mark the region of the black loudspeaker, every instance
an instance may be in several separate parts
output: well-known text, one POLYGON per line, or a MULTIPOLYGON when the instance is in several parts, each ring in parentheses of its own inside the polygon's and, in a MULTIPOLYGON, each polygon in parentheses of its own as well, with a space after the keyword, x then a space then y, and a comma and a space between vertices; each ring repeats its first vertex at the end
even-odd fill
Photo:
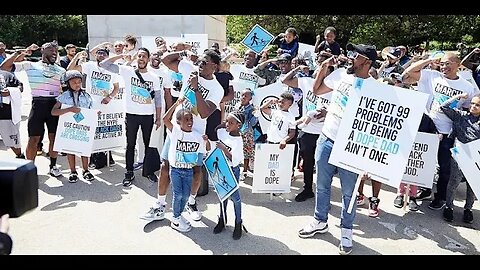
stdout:
POLYGON ((38 205, 38 180, 37 169, 33 162, 20 159, 11 159, 13 160, 0 161, 0 216, 7 213, 13 218, 19 217, 28 211, 37 207, 38 205))

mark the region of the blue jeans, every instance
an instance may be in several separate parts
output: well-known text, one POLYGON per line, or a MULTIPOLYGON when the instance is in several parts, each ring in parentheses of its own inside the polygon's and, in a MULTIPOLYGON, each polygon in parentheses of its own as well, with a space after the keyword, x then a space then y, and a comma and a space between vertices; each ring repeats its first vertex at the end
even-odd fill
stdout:
MULTIPOLYGON (((235 223, 237 224, 241 222, 242 222, 241 213, 241 204, 240 189, 237 189, 230 197, 234 204, 235 219, 235 223)), ((225 216, 228 202, 228 197, 223 203, 223 207, 222 209, 222 204, 220 204, 220 219, 223 219, 223 213, 225 210, 225 216)), ((231 167, 237 182, 238 183, 240 176, 240 170, 239 166, 235 166, 237 167, 231 167)), ((225 217, 225 222, 226 220, 226 215, 225 217)))
POLYGON ((326 137, 325 135, 321 134, 317 141, 316 153, 315 154, 317 174, 316 199, 316 203, 314 215, 315 219, 323 222, 327 222, 328 216, 331 206, 330 202, 331 194, 331 187, 332 179, 336 172, 339 172, 342 194, 342 203, 341 224, 341 228, 352 229, 353 227, 353 223, 356 213, 356 202, 354 205, 352 212, 348 215, 347 210, 354 191, 356 181, 359 175, 357 174, 330 164, 328 162, 333 146, 334 142, 326 137))
POLYGON ((173 215, 176 219, 180 216, 189 198, 192 184, 193 176, 193 169, 183 169, 177 168, 170 166, 170 177, 173 189, 173 197, 172 201, 173 209, 173 215))

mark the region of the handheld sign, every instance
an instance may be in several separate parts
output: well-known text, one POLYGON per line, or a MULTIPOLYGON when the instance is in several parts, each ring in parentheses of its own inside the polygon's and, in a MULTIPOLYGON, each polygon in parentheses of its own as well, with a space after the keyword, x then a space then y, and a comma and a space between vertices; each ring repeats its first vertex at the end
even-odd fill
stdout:
POLYGON ((250 30, 250 31, 242 41, 241 43, 258 54, 259 53, 266 48, 269 44, 274 38, 274 36, 257 24, 250 30))
POLYGON ((222 150, 216 147, 208 156, 204 161, 205 168, 206 168, 210 178, 212 181, 217 194, 220 201, 222 202, 230 197, 239 187, 233 172, 227 162, 227 160, 222 150))

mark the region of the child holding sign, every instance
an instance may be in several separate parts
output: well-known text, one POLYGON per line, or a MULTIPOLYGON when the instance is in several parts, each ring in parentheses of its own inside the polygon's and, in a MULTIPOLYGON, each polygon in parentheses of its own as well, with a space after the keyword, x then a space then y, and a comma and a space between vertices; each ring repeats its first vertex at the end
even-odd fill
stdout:
MULTIPOLYGON (((219 140, 216 144, 217 148, 221 149, 226 156, 228 165, 230 166, 235 176, 237 183, 238 183, 240 176, 240 168, 239 166, 243 158, 243 153, 242 149, 243 143, 240 133, 240 128, 243 124, 245 120, 244 116, 241 112, 235 111, 228 114, 226 120, 217 127, 217 135, 219 140)), ((237 189, 230 197, 234 203, 235 221, 235 228, 233 234, 233 239, 237 240, 241 238, 242 232, 241 201, 239 189, 237 189)), ((228 200, 227 198, 223 203, 220 204, 220 214, 218 222, 214 229, 214 234, 220 233, 225 227, 226 219, 227 221, 226 211, 228 200), (225 222, 224 219, 224 214, 225 216, 225 222)), ((210 144, 208 141, 205 149, 210 150, 210 144)))
MULTIPOLYGON (((51 114, 54 116, 58 116, 70 112, 77 114, 81 112, 81 108, 89 109, 93 106, 93 102, 91 96, 81 88, 83 78, 82 73, 76 70, 70 70, 65 73, 64 78, 67 90, 57 97, 57 102, 52 109, 51 114), (61 109, 62 104, 72 106, 64 109, 61 109)), ((75 155, 71 154, 66 154, 71 172, 69 178, 69 183, 76 183, 78 179, 78 174, 75 167, 75 155)), ((88 169, 88 157, 82 156, 83 178, 88 181, 94 180, 94 177, 88 169)))
POLYGON ((240 130, 242 136, 243 144, 244 161, 243 166, 243 173, 244 177, 249 176, 250 163, 253 166, 255 151, 254 127, 258 122, 258 118, 254 114, 255 108, 251 102, 253 94, 253 91, 249 88, 245 88, 242 92, 240 102, 240 106, 239 111, 243 113, 243 116, 245 120, 240 130))
POLYGON ((168 151, 168 159, 170 166, 170 176, 173 188, 173 197, 172 201, 173 209, 173 218, 170 224, 172 228, 181 232, 187 232, 191 230, 192 226, 181 214, 186 204, 189 197, 193 178, 193 167, 196 166, 199 154, 205 152, 205 143, 201 134, 193 130, 193 116, 191 111, 183 108, 176 113, 176 126, 171 121, 173 114, 177 106, 183 103, 184 98, 180 98, 167 111, 163 118, 165 126, 170 132, 169 137, 171 141, 168 151))
MULTIPOLYGON (((458 100, 459 98, 464 99, 468 98, 468 93, 463 93, 452 97, 441 105, 441 109, 453 122, 452 131, 450 135, 454 137, 460 142, 464 144, 480 139, 480 97, 478 94, 472 98, 470 107, 468 112, 463 111, 455 108, 451 108, 450 105, 458 100)), ((453 203, 455 192, 462 179, 464 176, 456 161, 452 157, 451 162, 451 172, 449 181, 447 186, 446 199, 446 206, 443 212, 443 216, 446 221, 449 222, 453 221, 453 203)), ((463 221, 466 223, 473 223, 473 215, 471 210, 475 199, 475 195, 467 180, 467 187, 466 202, 464 208, 463 221)))

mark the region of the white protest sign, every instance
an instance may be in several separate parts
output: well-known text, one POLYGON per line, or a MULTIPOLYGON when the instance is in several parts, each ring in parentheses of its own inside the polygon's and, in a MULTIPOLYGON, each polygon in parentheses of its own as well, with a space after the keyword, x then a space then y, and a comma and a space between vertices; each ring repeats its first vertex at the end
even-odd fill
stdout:
MULTIPOLYGON (((60 116, 58 123, 54 146, 54 151, 77 155, 80 156, 85 156, 89 157, 91 155, 97 123, 98 116, 97 115, 97 110, 81 108, 80 112, 75 114, 71 112, 66 113, 60 116)), ((62 109, 70 106, 62 105, 62 109)))
POLYGON ((282 151, 279 147, 279 144, 255 144, 255 168, 252 187, 252 193, 290 193, 292 169, 294 145, 289 143, 282 151))
POLYGON ((480 199, 480 181, 479 177, 480 173, 480 140, 476 140, 467 144, 463 144, 457 141, 454 148, 451 148, 452 156, 457 162, 462 172, 466 178, 476 197, 480 199))
POLYGON ((208 34, 183 34, 181 35, 183 42, 192 45, 191 51, 198 55, 202 55, 205 50, 209 48, 208 43, 208 34))
POLYGON ((402 183, 415 185, 421 187, 432 188, 434 175, 437 161, 437 155, 439 144, 439 139, 437 134, 431 134, 419 132, 416 137, 409 156, 402 181, 402 183))
MULTIPOLYGON (((259 109, 268 99, 272 98, 279 99, 281 94, 286 91, 287 86, 283 84, 279 81, 274 83, 267 86, 258 88, 254 90, 253 103, 255 107, 259 109)), ((266 133, 270 125, 271 117, 268 115, 260 111, 260 115, 258 117, 263 133, 266 133)), ((273 109, 278 109, 276 104, 273 104, 269 107, 273 109)))
POLYGON ((95 133, 92 151, 93 153, 113 150, 116 149, 124 149, 126 140, 125 117, 125 111, 123 101, 114 99, 107 104, 102 104, 98 107, 101 113, 98 116, 97 126, 95 133))
POLYGON ((428 96, 422 93, 388 85, 372 80, 365 80, 356 78, 349 95, 348 102, 340 124, 335 142, 330 156, 329 163, 359 174, 366 172, 374 179, 395 188, 399 187, 405 168, 423 113, 428 96))
POLYGON ((230 71, 234 78, 234 79, 231 83, 234 89, 234 96, 233 100, 229 101, 230 102, 225 103, 225 117, 231 112, 239 107, 241 96, 242 91, 248 88, 253 91, 255 91, 258 85, 258 81, 259 77, 253 73, 253 69, 249 69, 243 65, 237 64, 231 64, 230 71))

